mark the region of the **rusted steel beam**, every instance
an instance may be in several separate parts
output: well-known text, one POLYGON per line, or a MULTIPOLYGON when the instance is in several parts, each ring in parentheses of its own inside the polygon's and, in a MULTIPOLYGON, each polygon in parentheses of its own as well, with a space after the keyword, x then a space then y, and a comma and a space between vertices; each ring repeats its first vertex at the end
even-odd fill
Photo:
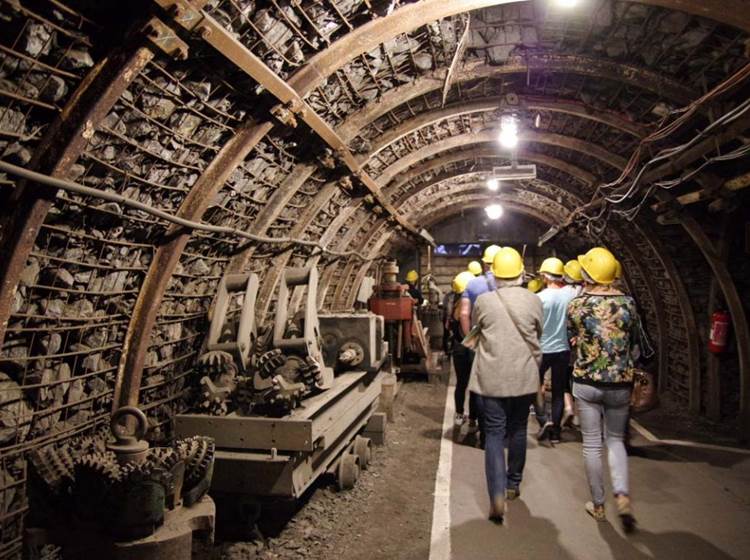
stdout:
POLYGON ((712 20, 719 23, 737 28, 750 34, 750 12, 746 1, 742 0, 631 0, 640 3, 680 11, 712 20))
MULTIPOLYGON (((192 233, 174 225, 166 233, 163 244, 159 246, 154 255, 136 301, 124 342, 117 373, 113 403, 113 411, 123 406, 137 406, 146 354, 150 341, 151 334, 169 282, 192 233)), ((234 170, 273 126, 269 123, 256 124, 247 121, 221 149, 200 176, 182 203, 177 213, 179 217, 194 220, 200 220, 210 203, 234 170)))
POLYGON ((507 97, 501 96, 458 103, 439 109, 419 114, 414 118, 403 121, 397 126, 389 129, 374 142, 370 151, 365 155, 359 157, 360 162, 364 163, 392 143, 417 130, 443 120, 469 114, 495 111, 499 109, 515 110, 546 111, 569 115, 603 124, 620 131, 626 132, 638 138, 645 136, 648 127, 634 123, 621 115, 611 111, 599 111, 580 102, 557 100, 553 98, 537 98, 529 96, 519 96, 519 103, 511 105, 507 103, 507 97))
MULTIPOLYGON (((721 289, 731 317, 737 346, 740 372, 740 413, 739 417, 740 431, 746 439, 750 433, 750 327, 748 323, 742 300, 726 263, 698 221, 688 211, 680 211, 675 204, 677 218, 679 222, 698 247, 711 269, 718 284, 721 289)), ((674 196, 662 189, 658 189, 654 195, 661 201, 670 201, 674 196)))
MULTIPOLYGON (((152 50, 132 43, 126 45, 94 66, 77 88, 59 116, 47 130, 28 166, 32 169, 59 178, 66 178, 71 166, 78 160, 98 126, 127 87, 153 57, 152 50)), ((4 232, 0 250, 0 317, 0 342, 4 337, 10 314, 12 302, 19 280, 42 224, 56 197, 56 189, 20 180, 10 197, 9 206, 14 210, 8 213, 8 220, 0 229, 4 232)))
MULTIPOLYGON (((376 19, 355 29, 334 43, 328 48, 312 57, 291 79, 289 83, 299 92, 308 92, 322 84, 328 76, 345 65, 354 58, 372 50, 382 43, 399 34, 408 32, 433 21, 452 15, 492 5, 511 3, 507 0, 423 0, 396 9, 388 16, 376 19)), ((746 4, 741 0, 706 0, 637 0, 641 3, 666 7, 705 17, 750 32, 750 21, 746 4), (726 12, 729 7, 734 8, 734 14, 726 12)))
POLYGON ((303 98, 298 92, 280 77, 246 47, 231 33, 204 11, 194 8, 187 0, 154 0, 162 7, 175 13, 175 21, 187 30, 196 32, 208 43, 231 62, 261 85, 283 105, 276 113, 281 121, 295 127, 297 117, 307 124, 313 132, 333 150, 341 161, 361 182, 369 191, 382 208, 392 216, 395 222, 399 224, 407 231, 420 238, 419 231, 396 214, 389 202, 382 194, 380 187, 362 168, 344 141, 336 132, 303 98))
MULTIPOLYGON (((261 318, 266 314, 271 302, 273 293, 293 253, 291 249, 276 257, 264 276, 263 281, 258 297, 258 306, 261 318)), ((292 229, 290 235, 294 237, 302 236, 310 223, 322 208, 339 188, 337 182, 329 182, 316 194, 292 229)), ((323 236, 320 243, 327 244, 329 240, 323 236)), ((236 263, 243 267, 242 263, 236 263)))
MULTIPOLYGON (((394 178, 412 166, 426 159, 455 148, 485 143, 497 142, 497 131, 483 131, 478 133, 468 133, 447 138, 419 149, 402 158, 384 170, 378 177, 379 183, 386 185, 394 178)), ((586 141, 557 134, 532 131, 524 131, 520 136, 519 141, 522 146, 532 143, 538 143, 560 147, 585 154, 594 157, 616 169, 622 169, 626 162, 625 158, 610 152, 598 145, 586 141)), ((498 154, 502 150, 498 144, 498 154)))
MULTIPOLYGON (((512 56, 501 66, 489 65, 481 61, 468 61, 456 76, 455 81, 460 82, 491 78, 499 79, 507 75, 532 73, 536 71, 546 74, 564 73, 586 76, 598 80, 610 80, 653 93, 669 101, 682 105, 687 104, 701 95, 700 91, 656 72, 632 65, 624 65, 610 60, 582 55, 560 54, 512 56)), ((336 130, 344 139, 352 139, 365 127, 376 119, 410 100, 440 89, 443 83, 443 72, 437 71, 420 77, 414 81, 385 92, 379 99, 353 114, 336 130)))
MULTIPOLYGON (((448 156, 437 158, 428 162, 433 165, 418 166, 404 174, 409 179, 400 179, 385 191, 390 194, 395 194, 409 181, 416 179, 425 173, 436 171, 448 163, 453 163, 463 161, 474 161, 475 155, 462 151, 458 153, 452 151, 448 156), (462 159, 459 154, 464 154, 462 159)), ((563 172, 584 184, 590 186, 594 184, 591 174, 583 169, 558 159, 545 156, 536 158, 536 154, 527 152, 519 155, 523 160, 563 172)), ((429 181, 429 185, 435 184, 461 176, 480 173, 485 174, 492 173, 492 166, 477 164, 471 172, 467 172, 457 176, 452 171, 433 176, 429 181)), ((501 159, 497 154, 489 154, 481 157, 486 160, 501 159)), ((394 205, 398 208, 404 201, 403 195, 394 201, 394 205)))

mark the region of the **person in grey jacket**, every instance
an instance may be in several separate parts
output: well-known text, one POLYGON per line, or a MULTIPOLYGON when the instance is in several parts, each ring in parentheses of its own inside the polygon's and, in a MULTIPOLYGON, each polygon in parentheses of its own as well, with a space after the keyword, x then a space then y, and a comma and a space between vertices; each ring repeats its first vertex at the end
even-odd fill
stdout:
POLYGON ((478 395, 477 401, 484 419, 486 433, 485 446, 485 468, 490 501, 490 521, 502 524, 505 514, 505 499, 512 500, 519 496, 526 454, 527 424, 530 407, 539 388, 538 370, 542 357, 539 340, 542 333, 543 317, 541 300, 533 293, 521 287, 523 280, 524 266, 522 256, 514 248, 504 247, 495 255, 491 270, 497 279, 498 289, 481 295, 477 299, 472 312, 472 322, 480 329, 469 389, 478 395), (508 460, 506 465, 504 449, 506 435, 508 439, 508 460))

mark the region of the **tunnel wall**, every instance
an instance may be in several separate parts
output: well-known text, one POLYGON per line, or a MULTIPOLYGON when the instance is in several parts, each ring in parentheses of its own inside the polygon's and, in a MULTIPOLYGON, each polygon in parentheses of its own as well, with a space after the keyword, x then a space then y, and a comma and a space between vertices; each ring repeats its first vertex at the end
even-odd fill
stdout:
MULTIPOLYGON (((3 1, 0 29, 13 48, 0 52, 2 158, 98 189, 120 194, 180 216, 259 235, 319 241, 333 251, 356 250, 378 260, 403 236, 358 182, 353 187, 336 155, 303 125, 268 117, 268 91, 195 36, 178 32, 176 58, 151 43, 141 2, 122 3, 117 13, 102 14, 103 2, 26 0, 22 3, 3 1), (181 47, 188 48, 189 61, 180 60, 181 47)), ((257 318, 267 320, 275 309, 275 288, 284 267, 316 264, 321 270, 320 304, 324 310, 350 308, 360 280, 378 264, 294 244, 250 242, 237 236, 186 230, 121 205, 4 178, 0 183, 2 274, 0 286, 1 352, 0 558, 18 556, 26 503, 27 457, 41 446, 70 441, 106 422, 119 380, 143 369, 143 386, 132 395, 148 413, 152 441, 168 441, 172 417, 185 408, 217 283, 226 271, 255 271, 263 278, 257 318)), ((564 26, 522 4, 492 7, 475 18, 483 27, 502 26, 493 43, 472 29, 467 57, 442 101, 445 72, 467 21, 457 13, 491 3, 478 1, 403 3, 408 19, 356 0, 335 11, 331 5, 317 6, 310 19, 322 25, 315 40, 306 41, 275 7, 254 14, 255 5, 219 0, 206 3, 208 14, 252 45, 253 52, 279 76, 288 78, 309 104, 350 145, 367 173, 396 175, 385 191, 396 203, 421 185, 418 175, 408 185, 389 167, 429 145, 482 135, 500 114, 496 110, 455 115, 456 106, 504 98, 507 91, 571 98, 603 121, 592 125, 575 105, 578 116, 540 109, 546 131, 625 155, 637 143, 633 133, 653 125, 665 111, 694 98, 694 69, 708 85, 726 76, 744 60, 742 11, 704 5, 721 23, 664 8, 665 2, 606 2, 589 30, 578 21, 564 26), (454 116, 433 122, 387 143, 382 155, 369 159, 371 147, 409 119, 444 107, 454 116), (251 16, 261 18, 267 34, 252 32, 251 16), (567 52, 559 55, 543 50, 550 42, 567 52), (653 45, 663 50, 656 58, 647 54, 653 45), (604 44, 616 29, 618 41, 604 44)), ((689 397, 691 336, 706 340, 706 290, 713 276, 693 243, 677 226, 655 227, 643 233, 621 224, 620 233, 603 239, 623 254, 651 333, 661 340, 664 388, 684 404, 689 397), (692 312, 686 312, 680 287, 684 281, 692 312)), ((542 134, 529 156, 559 160, 601 180, 612 179, 615 167, 542 134)), ((731 419, 739 402, 739 363, 734 349, 722 360, 722 414, 731 419)), ((592 184, 549 175, 550 200, 565 199, 551 220, 577 206, 564 189, 588 196, 592 184)), ((740 231, 732 239, 728 263, 744 296, 750 276, 740 231)), ((462 151, 454 167, 480 165, 488 147, 477 144, 462 151)), ((398 211, 418 221, 430 212, 429 195, 398 211)), ((705 372, 708 358, 701 348, 700 372, 705 372)), ((710 232, 711 216, 697 215, 710 232)), ((165 11, 156 14, 177 29, 165 11)), ((550 204, 537 197, 527 204, 550 204)), ((466 193, 467 204, 480 195, 466 193)))

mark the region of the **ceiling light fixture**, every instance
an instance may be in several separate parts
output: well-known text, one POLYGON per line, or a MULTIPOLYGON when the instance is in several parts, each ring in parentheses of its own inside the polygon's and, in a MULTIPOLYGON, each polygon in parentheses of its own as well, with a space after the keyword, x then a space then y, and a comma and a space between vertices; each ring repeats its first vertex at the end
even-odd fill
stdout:
POLYGON ((503 214, 503 207, 499 204, 492 204, 484 208, 488 218, 492 220, 496 220, 500 218, 503 214))
POLYGON ((518 124, 516 118, 512 115, 503 115, 501 119, 501 129, 499 137, 500 144, 507 149, 514 149, 518 143, 518 124))
POLYGON ((487 188, 491 191, 495 192, 499 190, 500 186, 499 182, 496 178, 491 178, 487 180, 487 188))

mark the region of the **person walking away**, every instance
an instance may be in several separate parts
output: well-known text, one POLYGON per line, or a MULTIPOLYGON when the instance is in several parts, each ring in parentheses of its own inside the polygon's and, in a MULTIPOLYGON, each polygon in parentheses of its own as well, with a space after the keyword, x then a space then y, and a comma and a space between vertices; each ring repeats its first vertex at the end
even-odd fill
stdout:
MULTIPOLYGON (((465 336, 470 332, 472 325, 472 312, 473 306, 477 298, 482 294, 496 289, 495 277, 492 273, 491 268, 495 254, 502 248, 496 245, 489 245, 484 251, 482 259, 484 272, 469 281, 461 298, 460 315, 461 329, 465 336)), ((476 433, 478 429, 480 432, 480 447, 483 447, 484 437, 482 433, 481 418, 481 411, 479 418, 475 422, 469 421, 469 433, 476 433)), ((474 356, 473 351, 470 351, 470 358, 473 362, 474 356)), ((470 399, 477 398, 474 396, 470 396, 470 399)))
POLYGON ((579 296, 582 292, 584 287, 583 282, 582 269, 580 264, 577 259, 572 259, 565 263, 563 278, 568 288, 573 292, 575 297, 579 296))
POLYGON ((483 274, 484 270, 480 262, 476 261, 471 261, 468 265, 467 270, 472 273, 473 276, 479 276, 483 274))
MULTIPOLYGON (((581 266, 577 259, 571 259, 565 263, 563 277, 568 289, 573 293, 573 297, 577 297, 582 293, 584 286, 581 266)), ((571 419, 574 426, 579 426, 579 420, 575 410, 575 404, 572 391, 573 356, 571 352, 571 361, 568 366, 567 383, 567 387, 564 394, 564 408, 563 417, 561 421, 561 426, 566 426, 571 419)))
POLYGON ((570 349, 567 330, 567 313, 568 305, 574 296, 573 292, 567 289, 563 279, 564 265, 560 259, 551 257, 544 260, 539 271, 545 284, 546 288, 537 294, 543 305, 543 330, 540 342, 543 356, 539 370, 540 386, 544 384, 544 376, 547 370, 551 369, 552 415, 551 419, 546 416, 543 400, 536 403, 536 417, 541 427, 536 437, 541 440, 548 435, 552 443, 559 443, 561 435, 561 424, 564 407, 564 393, 567 388, 570 359, 570 349))
MULTIPOLYGON (((446 329, 451 339, 450 343, 453 363, 456 376, 456 385, 454 397, 455 407, 455 428, 460 428, 466 421, 465 407, 466 395, 472 366, 473 354, 468 348, 462 345, 462 341, 465 336, 460 326, 460 312, 461 296, 465 290, 467 283, 475 277, 471 272, 465 271, 458 274, 452 282, 453 294, 452 308, 447 319, 446 329)), ((475 395, 470 395, 468 408, 470 412, 468 416, 470 424, 477 425, 478 414, 475 395)))
POLYGON ((407 273, 406 278, 408 287, 408 291, 411 297, 416 300, 418 307, 423 305, 424 299, 422 292, 418 284, 419 276, 416 270, 411 270, 407 273))
POLYGON ((629 495, 628 460, 623 439, 627 421, 634 375, 632 348, 638 337, 640 321, 633 298, 612 287, 616 274, 616 259, 606 248, 596 247, 580 257, 585 285, 584 293, 570 302, 568 310, 568 328, 575 354, 573 377, 573 394, 577 401, 583 439, 584 463, 592 498, 585 506, 587 512, 598 521, 605 521, 605 494, 602 459, 602 422, 604 422, 608 460, 617 509, 623 528, 627 532, 633 531, 636 524, 629 495))
POLYGON ((472 320, 480 330, 476 354, 471 371, 470 390, 476 393, 483 420, 486 440, 485 455, 485 469, 490 502, 490 520, 499 524, 504 521, 506 501, 519 497, 526 455, 528 415, 539 385, 538 369, 542 356, 539 338, 542 333, 542 307, 540 299, 522 286, 524 270, 523 258, 514 248, 506 247, 499 250, 494 257, 491 271, 497 279, 497 289, 480 295, 475 302, 472 313, 472 320), (508 443, 508 458, 506 467, 505 450, 506 436, 508 443))

